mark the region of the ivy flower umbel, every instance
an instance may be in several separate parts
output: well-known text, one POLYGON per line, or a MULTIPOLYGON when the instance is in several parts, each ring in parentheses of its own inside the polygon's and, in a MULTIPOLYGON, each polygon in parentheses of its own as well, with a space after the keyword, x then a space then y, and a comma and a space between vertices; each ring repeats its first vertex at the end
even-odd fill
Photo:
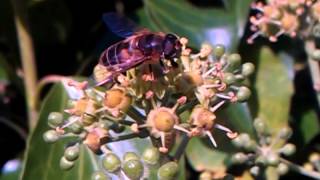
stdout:
POLYGON ((306 38, 310 36, 310 32, 319 21, 319 12, 320 7, 319 2, 312 0, 272 0, 265 4, 258 2, 252 4, 252 9, 257 10, 256 15, 251 16, 250 19, 251 25, 252 23, 251 29, 254 33, 247 41, 249 44, 253 43, 254 39, 261 35, 268 38, 272 42, 276 42, 279 36, 284 34, 293 37, 297 37, 295 36, 306 38))
MULTIPOLYGON (((179 144, 174 157, 169 157, 172 150, 172 146, 177 138, 188 140, 195 136, 207 136, 216 148, 217 144, 212 135, 214 128, 222 131, 231 139, 237 137, 237 133, 228 128, 216 122, 216 112, 225 105, 246 101, 252 92, 242 83, 255 71, 252 63, 241 63, 242 59, 239 54, 227 54, 223 45, 212 46, 208 44, 203 44, 198 52, 194 53, 187 47, 188 39, 181 38, 182 49, 181 56, 174 61, 179 65, 175 68, 171 61, 164 60, 165 67, 159 64, 145 64, 136 67, 114 77, 114 82, 100 87, 89 87, 86 81, 78 82, 69 78, 64 79, 66 90, 78 95, 70 99, 69 106, 65 109, 64 114, 60 112, 52 112, 48 118, 48 123, 51 128, 44 135, 44 140, 48 142, 53 143, 65 137, 76 137, 76 147, 86 146, 98 155, 102 155, 106 159, 116 163, 114 168, 103 162, 107 173, 101 172, 96 172, 93 177, 107 177, 109 173, 123 172, 132 178, 144 176, 142 173, 132 174, 131 166, 142 167, 140 162, 135 160, 120 167, 120 163, 117 152, 110 151, 107 143, 135 138, 145 138, 150 137, 153 143, 152 151, 143 155, 145 163, 162 165, 157 176, 164 177, 169 174, 172 179, 176 173, 176 162, 167 162, 168 158, 177 161, 184 150, 186 143, 179 144), (174 171, 167 172, 173 166, 174 171), (183 117, 183 113, 190 115, 183 117)), ((109 72, 99 64, 94 69, 95 79, 103 79, 109 72)), ((72 168, 76 158, 67 158, 63 156, 61 162, 61 167, 66 170, 72 168)))

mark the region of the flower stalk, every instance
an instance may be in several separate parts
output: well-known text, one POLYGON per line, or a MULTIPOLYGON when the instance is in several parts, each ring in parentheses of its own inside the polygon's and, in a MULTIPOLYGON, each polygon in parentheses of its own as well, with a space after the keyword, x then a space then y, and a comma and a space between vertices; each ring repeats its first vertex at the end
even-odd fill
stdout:
POLYGON ((36 91, 37 75, 35 59, 34 50, 31 34, 30 30, 28 26, 27 15, 27 11, 25 2, 21 0, 11 0, 13 8, 14 14, 14 18, 16 29, 17 37, 19 46, 23 72, 24 76, 25 91, 27 103, 27 108, 29 128, 32 129, 35 127, 37 119, 38 112, 36 106, 36 91))

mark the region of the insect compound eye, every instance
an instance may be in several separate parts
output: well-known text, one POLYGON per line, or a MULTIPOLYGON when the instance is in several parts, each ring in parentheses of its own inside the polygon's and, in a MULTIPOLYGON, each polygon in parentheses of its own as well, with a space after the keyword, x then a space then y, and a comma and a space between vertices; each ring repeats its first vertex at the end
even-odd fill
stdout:
POLYGON ((163 49, 165 57, 166 58, 171 59, 175 57, 176 57, 177 53, 176 55, 176 45, 178 41, 178 39, 175 35, 171 34, 167 34, 165 37, 163 44, 163 49))

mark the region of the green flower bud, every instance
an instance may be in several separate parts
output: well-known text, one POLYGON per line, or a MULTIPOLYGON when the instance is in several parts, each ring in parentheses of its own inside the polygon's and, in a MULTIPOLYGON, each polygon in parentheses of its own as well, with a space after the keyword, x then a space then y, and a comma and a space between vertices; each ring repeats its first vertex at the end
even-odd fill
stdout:
POLYGON ((254 166, 250 168, 250 173, 254 176, 258 176, 260 171, 260 168, 258 166, 254 166))
POLYGON ((69 169, 73 168, 74 164, 74 161, 69 161, 64 157, 63 156, 60 160, 60 168, 63 170, 71 170, 69 169))
POLYGON ((141 162, 141 161, 134 159, 130 159, 132 160, 127 160, 123 165, 122 169, 123 171, 129 179, 133 180, 137 180, 141 178, 142 177, 144 168, 142 163, 141 162))
POLYGON ((288 143, 289 144, 285 144, 281 149, 281 151, 284 155, 289 156, 295 153, 296 151, 296 146, 294 144, 288 143))
POLYGON ((254 151, 257 147, 257 145, 255 141, 253 140, 249 140, 249 142, 248 140, 246 144, 245 142, 243 148, 248 151, 254 151))
POLYGON ((270 153, 266 158, 268 164, 272 166, 274 166, 278 165, 280 161, 279 156, 278 154, 274 153, 270 153))
POLYGON ((247 161, 248 159, 247 155, 241 152, 234 154, 231 159, 231 161, 235 164, 241 164, 247 161))
POLYGON ((123 161, 125 162, 131 160, 140 160, 140 158, 136 153, 132 152, 126 152, 123 157, 123 161))
POLYGON ((67 128, 73 133, 76 134, 80 134, 83 130, 83 126, 81 122, 76 122, 72 124, 67 128))
POLYGON ((281 129, 279 133, 280 138, 281 138, 286 140, 290 138, 292 134, 292 129, 288 127, 285 127, 281 129))
POLYGON ((265 165, 267 164, 267 158, 266 160, 267 157, 261 155, 257 157, 255 161, 256 164, 260 164, 265 165))
POLYGON ((142 157, 144 161, 148 164, 154 165, 155 164, 159 161, 160 155, 158 148, 152 147, 151 148, 147 148, 143 153, 142 157))
POLYGON ((46 131, 43 135, 43 138, 45 142, 49 143, 53 143, 57 141, 59 138, 59 134, 54 130, 50 130, 46 131))
POLYGON ((49 126, 54 128, 62 125, 64 121, 62 113, 58 112, 51 112, 48 117, 48 124, 49 126))
POLYGON ((67 147, 64 153, 64 157, 69 161, 74 161, 79 157, 80 149, 79 145, 75 145, 73 146, 67 147))
POLYGON ((111 180, 111 178, 103 172, 101 171, 97 171, 93 173, 91 177, 91 180, 111 180))
POLYGON ((311 53, 312 60, 313 59, 317 61, 320 61, 320 49, 317 49, 315 50, 312 52, 311 53))
POLYGON ((213 50, 214 54, 217 58, 219 58, 223 56, 225 52, 225 47, 223 45, 219 44, 218 44, 216 45, 215 45, 213 50))
POLYGON ((84 114, 82 120, 83 125, 88 126, 89 126, 98 120, 97 119, 95 116, 87 114, 84 114))
POLYGON ((108 172, 113 173, 119 170, 121 165, 121 162, 117 155, 113 153, 109 153, 105 155, 102 160, 102 164, 103 166, 108 172))
POLYGON ((246 77, 251 75, 254 71, 255 69, 255 65, 254 67, 253 63, 251 63, 247 62, 249 63, 244 63, 242 66, 242 73, 241 71, 242 75, 246 76, 246 77))
POLYGON ((267 128, 266 124, 263 122, 264 121, 258 118, 255 119, 253 124, 256 131, 261 134, 266 134, 267 128))
POLYGON ((239 136, 232 140, 232 143, 237 147, 241 148, 246 146, 246 144, 248 144, 250 140, 251 140, 249 135, 246 133, 243 133, 239 134, 239 136))
POLYGON ((284 175, 289 171, 289 167, 285 164, 283 163, 279 163, 279 165, 277 167, 277 171, 280 175, 284 175))
POLYGON ((251 93, 250 89, 246 88, 248 87, 243 86, 241 87, 240 87, 236 95, 239 102, 243 102, 248 100, 251 95, 251 93))
POLYGON ((236 79, 234 75, 235 74, 229 73, 225 73, 223 77, 224 78, 223 81, 224 82, 228 85, 233 84, 235 81, 236 83, 236 79))
POLYGON ((241 56, 238 54, 231 54, 230 56, 229 54, 228 60, 227 58, 229 64, 229 68, 227 69, 230 69, 232 71, 238 68, 241 64, 241 56))
POLYGON ((158 179, 161 180, 169 180, 174 179, 174 178, 178 171, 178 165, 177 163, 172 161, 173 162, 169 162, 161 166, 158 170, 158 179))

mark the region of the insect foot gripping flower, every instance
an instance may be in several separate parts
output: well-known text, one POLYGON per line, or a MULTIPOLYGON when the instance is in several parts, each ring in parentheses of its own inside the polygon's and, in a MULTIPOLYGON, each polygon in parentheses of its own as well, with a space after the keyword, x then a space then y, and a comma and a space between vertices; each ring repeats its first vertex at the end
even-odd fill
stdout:
POLYGON ((241 63, 242 59, 239 54, 227 54, 224 47, 220 45, 212 46, 208 44, 203 44, 199 52, 194 53, 187 47, 188 39, 180 37, 181 51, 173 57, 150 62, 146 60, 143 64, 121 71, 111 71, 100 65, 96 66, 94 70, 95 79, 102 82, 106 79, 111 81, 108 86, 88 87, 88 82, 78 82, 69 78, 62 78, 70 99, 64 112, 53 112, 49 114, 48 119, 49 130, 43 134, 44 140, 49 143, 54 143, 61 139, 73 137, 75 139, 65 150, 60 162, 62 169, 68 170, 75 166, 77 159, 81 159, 81 146, 87 147, 102 158, 102 168, 91 175, 93 179, 107 179, 117 176, 121 179, 125 177, 132 179, 148 178, 149 167, 158 167, 158 179, 174 179, 178 170, 177 162, 183 152, 188 141, 184 141, 184 138, 188 140, 195 136, 206 136, 211 140, 213 147, 217 145, 211 133, 215 129, 221 130, 231 139, 237 137, 237 133, 216 122, 216 113, 223 105, 244 102, 250 97, 251 91, 243 83, 254 71, 254 65, 250 63, 241 63), (151 140, 153 145, 141 153, 141 160, 138 154, 126 153, 122 161, 117 150, 111 151, 109 143, 118 141, 127 140, 134 138, 143 138, 147 141, 151 140), (175 148, 171 148, 175 142, 179 142, 176 152, 171 152, 175 148), (105 77, 113 77, 112 81, 105 77), (177 137, 183 140, 175 141, 177 137), (110 75, 111 72, 118 73, 110 75), (174 153, 174 157, 169 156, 174 153))
POLYGON ((240 148, 244 151, 234 154, 232 157, 232 162, 236 164, 241 164, 245 163, 251 166, 250 173, 254 176, 259 176, 261 172, 261 167, 266 168, 264 167, 271 166, 276 167, 279 175, 285 175, 288 171, 288 161, 284 160, 281 156, 289 156, 295 153, 296 148, 295 145, 286 142, 290 137, 292 133, 291 129, 287 127, 283 127, 278 133, 277 137, 271 137, 268 131, 268 128, 264 122, 260 119, 255 119, 254 123, 254 127, 257 133, 259 138, 258 143, 252 139, 251 139, 249 135, 245 133, 242 133, 236 138, 232 141, 236 147, 240 148))
POLYGON ((277 41, 278 37, 283 34, 293 37, 300 36, 298 37, 306 38, 312 34, 308 31, 314 28, 311 28, 318 23, 319 19, 319 2, 310 0, 271 0, 265 5, 260 2, 251 4, 253 9, 257 10, 257 14, 250 17, 250 22, 252 23, 251 30, 255 32, 247 41, 249 43, 253 43, 253 40, 260 35, 263 36, 268 37, 270 41, 274 42, 277 41))

